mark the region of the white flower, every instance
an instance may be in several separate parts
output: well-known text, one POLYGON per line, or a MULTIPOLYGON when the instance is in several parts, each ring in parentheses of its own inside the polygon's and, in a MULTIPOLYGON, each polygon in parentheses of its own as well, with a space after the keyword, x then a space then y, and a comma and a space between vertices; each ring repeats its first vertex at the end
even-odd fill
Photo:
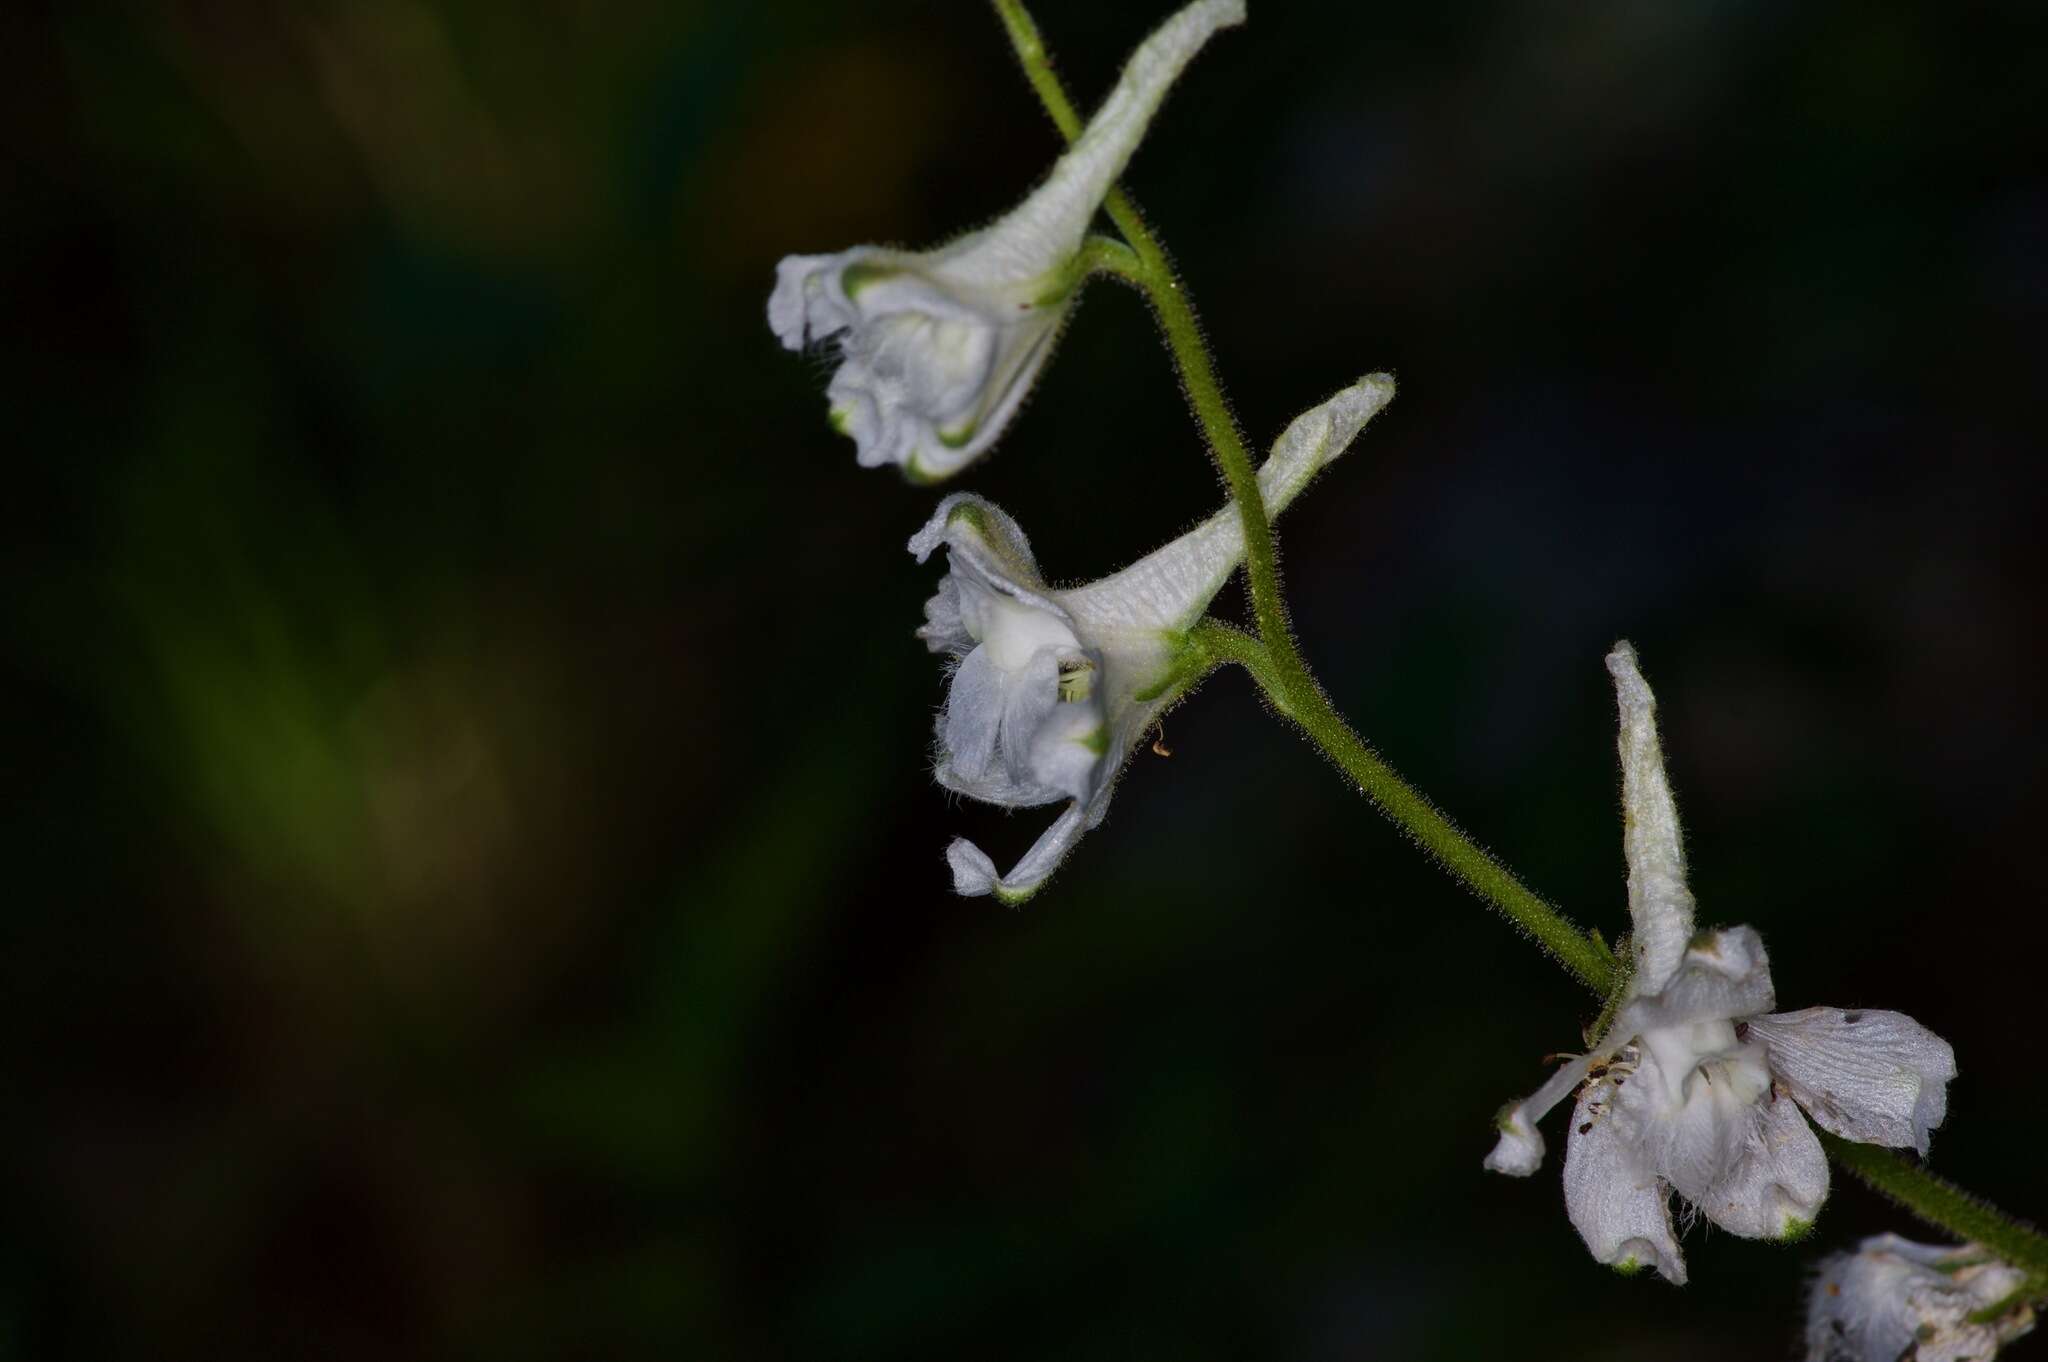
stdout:
POLYGON ((1618 698, 1633 969, 1608 1032, 1592 1051, 1561 1068, 1537 1093, 1501 1116, 1499 1141, 1485 1166, 1520 1177, 1537 1169, 1545 1149, 1534 1123, 1581 1084, 1567 1141, 1564 1178, 1568 1215, 1598 1260, 1628 1271, 1651 1264, 1674 1283, 1686 1280, 1667 1202, 1674 1189, 1715 1224, 1744 1237, 1787 1238, 1809 1226, 1829 1188, 1826 1157, 1800 1107, 1822 1128, 1846 1139, 1927 1151, 1929 1132, 1945 1115, 1946 1085, 1956 1072, 1950 1045, 1909 1018, 1894 1012, 1821 1008, 1777 1015, 1767 956, 1754 929, 1738 927, 1696 934, 1678 824, 1664 771, 1655 722, 1655 701, 1624 642, 1606 658, 1618 698))
MULTIPOLYGON (((1002 511, 975 496, 948 495, 908 547, 920 562, 943 545, 950 569, 928 604, 919 637, 954 660, 949 692, 937 725, 937 780, 946 787, 987 802, 1018 808, 1066 801, 1067 806, 1006 877, 972 842, 956 838, 947 852, 957 892, 1020 902, 1037 890, 1085 831, 1100 823, 1124 763, 1159 714, 1193 678, 1185 674, 1185 639, 1244 552, 1242 530, 1234 502, 1175 541, 1108 578, 1066 590, 1047 586, 1021 529, 1002 511)), ((1257 478, 1268 512, 1278 514, 1323 466, 1338 456, 1394 392, 1391 378, 1373 374, 1296 419, 1278 439, 1257 478)))
POLYGON ((1044 183, 1008 215, 943 247, 921 253, 861 245, 834 255, 792 256, 783 259, 768 307, 769 324, 790 350, 835 336, 842 362, 827 388, 831 420, 855 440, 861 466, 899 465, 914 479, 931 482, 951 477, 989 448, 1017 409, 1048 353, 1082 283, 1081 246, 1101 202, 1130 159, 1171 83, 1216 29, 1243 21, 1244 0, 1195 0, 1154 32, 1131 57, 1117 86, 1044 183))
POLYGON ((1973 1244, 1955 1248, 1916 1243, 1890 1233, 1864 1239, 1854 1254, 1838 1253, 1824 1260, 1812 1285, 1807 1314, 1807 1362, 1967 1362, 1988 1362, 2001 1347, 2033 1329, 2034 1311, 2013 1296, 2025 1283, 2025 1275, 1973 1244), (2012 1306, 1992 1321, 1972 1322, 1969 1316, 2010 1301, 2012 1306))

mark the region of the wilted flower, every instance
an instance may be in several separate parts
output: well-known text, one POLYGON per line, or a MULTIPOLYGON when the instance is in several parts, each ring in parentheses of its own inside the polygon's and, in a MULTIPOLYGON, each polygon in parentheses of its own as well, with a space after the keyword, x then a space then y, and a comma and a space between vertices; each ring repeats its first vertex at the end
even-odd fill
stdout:
MULTIPOLYGON (((1085 831, 1100 823, 1125 761, 1164 707, 1185 687, 1185 636, 1233 571, 1243 552, 1242 529, 1234 503, 1163 548, 1106 579, 1065 590, 1046 585, 1021 529, 995 506, 965 493, 947 496, 909 546, 920 562, 944 546, 950 568, 926 607, 927 623, 917 631, 932 650, 953 658, 949 693, 937 725, 937 780, 950 789, 991 803, 1022 808, 1066 801, 1067 807, 1007 876, 999 876, 990 858, 968 840, 956 838, 947 853, 957 891, 1019 902, 1035 891, 1085 831)), ((1374 374, 1296 419, 1279 438, 1257 478, 1268 511, 1277 515, 1324 465, 1337 457, 1394 392, 1390 377, 1374 374)))
POLYGON ((1081 250, 1091 220, 1134 151, 1173 80, 1216 29, 1243 21, 1244 0, 1196 0, 1165 23, 1139 47, 1095 117, 1038 189, 999 222, 927 252, 860 246, 832 255, 786 257, 767 307, 771 328, 790 350, 836 335, 841 360, 827 393, 832 421, 855 440, 861 466, 896 464, 921 481, 951 477, 990 447, 1024 398, 1083 282, 1081 250))
POLYGON ((1667 1204, 1673 1189, 1719 1226, 1744 1237, 1785 1238, 1804 1232, 1828 1192, 1826 1156, 1799 1107, 1824 1129, 1849 1140, 1927 1150, 1929 1131, 1944 1119, 1946 1084, 1956 1073, 1950 1045, 1897 1012, 1819 1008, 1777 1015, 1767 956, 1754 929, 1739 927, 1695 934, 1679 829, 1658 745, 1654 697, 1637 668, 1634 650, 1623 642, 1606 658, 1618 696, 1633 969, 1606 1036, 1587 1054, 1562 1067, 1535 1095, 1502 1115, 1500 1140, 1485 1166, 1518 1176, 1535 1172, 1545 1151, 1534 1123, 1582 1082, 1567 1142, 1564 1182, 1569 1217, 1597 1258, 1624 1271, 1652 1263, 1673 1283, 1686 1280, 1667 1204))
POLYGON ((1974 1244, 1954 1248, 1916 1243, 1890 1233, 1864 1239, 1855 1253, 1837 1253, 1822 1261, 1810 1293, 1807 1320, 1807 1362, 1989 1362, 2001 1347, 2033 1329, 2034 1311, 2015 1297, 2026 1276, 1974 1244), (2009 1304, 1995 1319, 1973 1322, 1972 1315, 2009 1304))

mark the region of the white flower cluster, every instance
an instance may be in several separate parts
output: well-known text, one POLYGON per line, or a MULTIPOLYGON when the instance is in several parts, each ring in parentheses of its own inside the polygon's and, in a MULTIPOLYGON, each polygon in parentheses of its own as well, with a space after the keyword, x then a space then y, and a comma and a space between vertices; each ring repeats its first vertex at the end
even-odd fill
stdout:
MULTIPOLYGON (((1537 1122, 1575 1093, 1562 1173, 1568 1217, 1596 1258, 1625 1272, 1651 1266, 1674 1284, 1687 1280, 1671 1214, 1673 1193, 1714 1224, 1744 1238, 1791 1239, 1810 1226, 1829 1190, 1828 1160, 1814 1126, 1840 1139, 1927 1152, 1957 1068, 1949 1044, 1900 1012, 1820 1007, 1781 1013, 1761 938, 1747 925, 1699 931, 1649 687, 1627 642, 1606 658, 1617 696, 1631 936, 1604 1035, 1502 1115, 1487 1169, 1527 1177, 1547 1154, 1537 1122)), ((936 724, 935 779, 949 790, 1004 808, 1062 806, 1032 847, 1005 873, 974 843, 956 838, 946 852, 956 892, 1018 902, 1032 895, 1103 815, 1132 752, 1205 663, 1190 635, 1246 551, 1236 505, 1102 581, 1066 587, 1049 584, 1018 524, 981 497, 947 495, 908 545, 920 564, 943 548, 946 568, 916 635, 947 661, 947 694, 936 724)), ((1137 48, 1117 85, 1041 186, 998 222, 927 252, 869 246, 783 259, 767 311, 772 330, 789 349, 828 342, 840 361, 827 389, 831 420, 854 439, 861 466, 897 465, 915 482, 955 476, 999 439, 1040 371, 1093 263, 1086 233, 1175 79, 1216 31, 1244 20, 1244 0, 1193 0, 1137 48)), ((2042 1284, 1973 1247, 1943 1250, 1883 1235, 1823 1264, 1810 1301, 1810 1362, 1982 1359, 2033 1325, 2022 1295, 2042 1284)), ((1393 396, 1391 379, 1375 373, 1295 419, 1257 473, 1258 494, 1276 517, 1393 396)))
MULTIPOLYGON (((920 563, 943 547, 947 569, 917 634, 950 664, 949 690, 937 724, 936 778, 950 790, 1006 808, 1066 806, 1007 875, 970 841, 956 839, 946 852, 957 892, 1020 902, 1042 885, 1084 832, 1101 822, 1118 777, 1142 737, 1185 686, 1186 636, 1243 557, 1243 535, 1234 503, 1161 549, 1101 581, 1062 589, 1046 584, 1022 530, 1001 510, 977 497, 957 493, 944 499, 909 547, 920 563)), ((1154 32, 1130 58, 1118 84, 1042 185, 999 222, 929 252, 866 247, 783 259, 767 310, 772 330, 792 350, 822 340, 836 345, 841 363, 828 388, 832 420, 854 438, 862 466, 899 465, 915 482, 939 481, 959 472, 993 445, 1025 396, 1084 280, 1086 231, 1174 80, 1214 33, 1244 20, 1244 0, 1194 0, 1154 32)), ((1390 377, 1368 375, 1293 421, 1257 476, 1266 511, 1276 516, 1393 396, 1390 377)))

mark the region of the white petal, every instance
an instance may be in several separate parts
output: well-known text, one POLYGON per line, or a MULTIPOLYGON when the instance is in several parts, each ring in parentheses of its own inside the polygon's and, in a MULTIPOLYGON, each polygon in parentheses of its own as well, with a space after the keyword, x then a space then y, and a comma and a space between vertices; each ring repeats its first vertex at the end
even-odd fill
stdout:
POLYGON ((864 466, 900 465, 912 478, 935 482, 959 470, 992 444, 1027 393, 1069 310, 1071 296, 1048 300, 1044 283, 1026 281, 1011 287, 969 287, 934 276, 932 256, 861 245, 830 256, 792 256, 782 260, 768 309, 771 327, 789 349, 834 340, 841 360, 826 390, 833 424, 855 441, 857 461, 864 466))
POLYGON ((1174 15, 1143 42, 1128 61, 1121 78, 1072 147, 1060 159, 1046 181, 1018 207, 996 223, 936 253, 934 269, 945 277, 978 286, 1038 278, 1062 267, 1075 254, 1098 207, 1131 158, 1173 81, 1216 30, 1244 21, 1244 0, 1197 0, 1174 15))
POLYGON ((1785 1096, 1758 1103, 1744 1148, 1724 1177, 1696 1201, 1700 1208, 1716 1225, 1744 1237, 1776 1240, 1796 1237, 1811 1225, 1827 1195, 1829 1178, 1826 1154, 1795 1104, 1785 1096))
POLYGON ((1564 1190, 1569 1218, 1597 1260, 1625 1271, 1652 1265, 1669 1281, 1681 1285, 1687 1280, 1684 1262, 1672 1232, 1667 1189, 1657 1175, 1642 1164, 1631 1145, 1618 1133, 1614 1120, 1591 1109, 1595 1097, 1609 1087, 1597 1082, 1583 1091, 1574 1109, 1564 1165, 1564 1190))
POLYGON ((1623 1035, 1714 1020, 1734 1020, 1769 1011, 1775 1001, 1768 957, 1758 934, 1751 927, 1739 926, 1702 934, 1684 951, 1662 990, 1652 996, 1637 996, 1623 1006, 1613 1030, 1623 1035))
MULTIPOLYGON (((981 293, 952 288, 927 276, 918 261, 860 289, 855 322, 849 324, 840 343, 842 362, 827 388, 828 404, 844 433, 855 439, 857 460, 866 467, 898 463, 913 477, 936 482, 966 466, 994 443, 1048 355, 1068 310, 1065 305, 1042 305, 1031 287, 1019 294, 981 293)), ((822 296, 835 292, 828 273, 822 296)))
POLYGON ((1000 770, 998 756, 1006 690, 1004 673, 991 660, 984 649, 976 647, 964 657, 952 677, 939 727, 943 755, 942 772, 950 767, 951 779, 942 774, 941 782, 953 788, 971 788, 985 782, 1000 770))
POLYGON ((947 858, 954 877, 955 892, 966 897, 993 894, 1007 904, 1018 904, 1032 896, 1065 858, 1087 827, 1087 814, 1081 803, 1070 804, 1031 847, 1007 876, 999 876, 990 858, 969 840, 956 838, 947 849, 947 858))
POLYGON ((1499 1136, 1495 1147, 1482 1162, 1487 1170, 1518 1177, 1529 1176, 1540 1168, 1546 1153, 1546 1146, 1542 1136, 1529 1119, 1523 1108, 1517 1106, 1505 1114, 1499 1122, 1499 1136))
POLYGON ((1663 763, 1656 724, 1654 696, 1639 671, 1632 645, 1621 641, 1605 659, 1614 681, 1620 716, 1618 744, 1623 778, 1624 836, 1636 972, 1632 988, 1638 994, 1659 992, 1679 965, 1694 930, 1694 902, 1687 885, 1680 830, 1663 763))
POLYGON ((778 263, 777 280, 768 304, 768 319, 772 330, 787 349, 798 350, 854 324, 858 314, 834 281, 845 257, 826 255, 791 255, 778 263))
POLYGON ((939 547, 947 547, 953 555, 951 562, 956 572, 964 564, 982 582, 1014 598, 1058 612, 1060 608, 1050 598, 1024 532, 1011 517, 980 497, 956 492, 941 499, 927 523, 909 540, 908 549, 921 564, 939 547))
POLYGON ((1890 1011, 1821 1008, 1751 1018, 1750 1033, 1768 1045, 1774 1075, 1823 1128, 1846 1139, 1895 1147, 1912 1147, 1925 1156, 1930 1133, 1946 1116, 1946 1084, 1956 1076, 1954 1053, 1948 1043, 1909 1017, 1890 1011))
POLYGON ((1539 1167, 1546 1152, 1544 1141, 1535 1127, 1555 1105, 1573 1092, 1585 1078, 1594 1062, 1608 1058, 1615 1046, 1610 1044, 1574 1058, 1563 1065, 1530 1097, 1504 1112, 1498 1124, 1501 1132, 1496 1148, 1483 1165, 1490 1170, 1525 1177, 1539 1167))
POLYGON ((930 651, 963 656, 977 645, 967 629, 961 608, 962 598, 959 579, 949 572, 942 576, 933 594, 927 601, 924 608, 926 622, 915 631, 915 636, 925 640, 930 651))
POLYGON ((1720 1022, 1645 1034, 1636 1072, 1616 1092, 1611 1120, 1638 1158, 1688 1200, 1699 1201, 1737 1165, 1756 1122, 1756 1104, 1768 1094, 1770 1081, 1763 1047, 1735 1045, 1732 1025, 1720 1022))
MULTIPOLYGON (((1234 501, 1190 532, 1112 576, 1061 594, 1062 602, 1092 637, 1115 631, 1183 632, 1198 620, 1243 557, 1241 521, 1234 501)), ((1276 518, 1322 468, 1344 453, 1365 424, 1391 400, 1395 388, 1389 375, 1369 375, 1294 420, 1276 442, 1257 477, 1269 516, 1276 518)))
POLYGON ((1029 772, 1031 780, 1068 798, 1085 801, 1092 798, 1107 750, 1105 722, 1099 696, 1072 702, 1060 698, 1060 659, 1049 649, 1035 655, 1029 667, 1028 682, 1019 684, 1005 720, 1005 757, 1016 771, 1029 772))

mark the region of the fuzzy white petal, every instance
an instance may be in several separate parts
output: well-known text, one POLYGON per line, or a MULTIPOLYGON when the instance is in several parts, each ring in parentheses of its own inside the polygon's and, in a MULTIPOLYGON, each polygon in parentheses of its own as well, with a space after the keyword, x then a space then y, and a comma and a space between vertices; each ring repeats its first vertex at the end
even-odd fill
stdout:
POLYGON ((1655 697, 1640 672, 1632 645, 1619 642, 1605 660, 1614 681, 1620 716, 1618 745, 1623 777, 1624 838, 1636 973, 1633 987, 1638 994, 1659 992, 1679 965, 1694 930, 1694 900, 1688 888, 1680 828, 1664 768, 1657 728, 1655 697))
POLYGON ((908 551, 922 564, 939 546, 963 552, 982 577, 1018 597, 1045 603, 1045 585, 1022 527, 998 507, 973 494, 953 493, 941 499, 927 523, 909 540, 908 551))
POLYGON ((1815 1007, 1796 1012, 1753 1017, 1749 1032, 1768 1046, 1773 1070, 1782 1084, 1825 1130, 1847 1139, 1895 1147, 1912 1147, 1925 1156, 1931 1130, 1942 1123, 1946 1110, 1946 1086, 1956 1075, 1954 1052, 1947 1042, 1909 1017, 1896 1012, 1815 1007))
POLYGON ((1746 1133, 1744 1147, 1723 1178, 1696 1201, 1702 1211, 1718 1226, 1743 1237, 1777 1240, 1796 1236, 1813 1223, 1828 1192, 1829 1176, 1826 1156, 1815 1135, 1789 1096, 1760 1101, 1746 1133))
POLYGON ((959 493, 945 498, 908 547, 921 560, 943 545, 949 570, 925 606, 926 622, 917 632, 932 650, 956 658, 945 705, 936 722, 939 752, 934 777, 948 789, 1007 807, 1030 807, 1064 800, 1093 801, 1113 773, 1106 760, 1110 732, 1104 694, 1094 683, 1104 664, 1100 652, 1082 645, 1066 612, 1044 587, 1027 540, 1013 520, 981 499, 959 493))
POLYGON ((1758 934, 1746 925, 1701 934, 1683 952, 1661 991, 1649 996, 1637 996, 1623 1006, 1614 1029, 1623 1035, 1701 1022, 1741 1018, 1768 1011, 1776 1002, 1767 953, 1758 934))
POLYGON ((1704 1056, 1680 1029, 1647 1035, 1637 1072, 1615 1094, 1610 1122, 1618 1138, 1628 1144, 1642 1165, 1652 1170, 1690 1201, 1700 1202, 1738 1161, 1755 1118, 1755 1100, 1769 1089, 1762 1047, 1718 1049, 1719 1039, 1733 1040, 1733 1027, 1722 1023, 1699 1028, 1721 1034, 1706 1040, 1704 1056))
POLYGON ((1093 796, 1101 765, 1103 716, 1099 704, 1063 702, 1059 697, 1059 657, 1051 648, 1040 649, 1015 670, 998 665, 985 645, 969 652, 955 672, 937 725, 941 756, 934 775, 942 786, 981 800, 1010 807, 1028 807, 1093 796))
POLYGON ((1516 1107, 1501 1119, 1496 1147, 1485 1158, 1483 1165, 1487 1170, 1519 1177, 1530 1176, 1539 1169, 1547 1152, 1545 1141, 1521 1107, 1516 1107))
POLYGON ((1651 1265, 1669 1281, 1682 1286, 1686 1280, 1685 1264, 1672 1231, 1667 1188, 1655 1172, 1641 1164, 1631 1144, 1617 1134, 1614 1120, 1595 1109, 1595 1099, 1608 1085, 1592 1083, 1582 1092, 1574 1110, 1566 1148, 1563 1182, 1569 1219, 1598 1261, 1625 1270, 1651 1265))

